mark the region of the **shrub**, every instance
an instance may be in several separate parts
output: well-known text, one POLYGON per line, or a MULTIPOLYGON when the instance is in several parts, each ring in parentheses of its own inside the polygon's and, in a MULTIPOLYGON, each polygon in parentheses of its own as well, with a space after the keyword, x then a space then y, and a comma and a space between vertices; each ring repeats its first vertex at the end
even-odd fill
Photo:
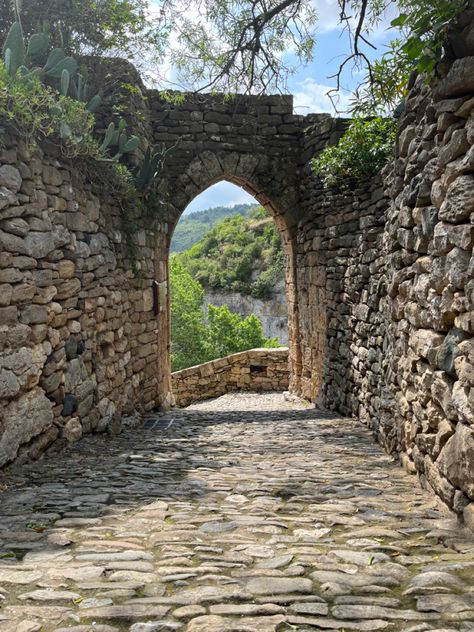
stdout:
POLYGON ((206 324, 203 308, 204 291, 200 283, 192 278, 177 255, 171 255, 170 261, 171 325, 172 334, 171 341, 171 364, 174 371, 234 353, 257 347, 279 347, 277 338, 266 339, 263 334, 262 323, 255 314, 244 318, 230 311, 227 305, 220 307, 209 305, 206 324))
POLYGON ((353 120, 337 145, 328 146, 316 157, 312 161, 312 166, 315 173, 319 175, 326 187, 352 188, 369 177, 374 175, 380 171, 392 155, 396 133, 396 122, 392 119, 376 117, 368 120, 359 118, 353 120))
POLYGON ((63 137, 61 145, 65 153, 69 156, 85 155, 99 157, 100 153, 99 146, 92 136, 94 117, 87 109, 86 104, 62 95, 52 88, 43 84, 37 77, 32 77, 25 81, 9 75, 6 70, 4 65, 0 60, 0 123, 5 127, 9 128, 24 139, 30 144, 38 139, 61 138, 61 131, 66 124, 70 131, 67 137, 63 137))

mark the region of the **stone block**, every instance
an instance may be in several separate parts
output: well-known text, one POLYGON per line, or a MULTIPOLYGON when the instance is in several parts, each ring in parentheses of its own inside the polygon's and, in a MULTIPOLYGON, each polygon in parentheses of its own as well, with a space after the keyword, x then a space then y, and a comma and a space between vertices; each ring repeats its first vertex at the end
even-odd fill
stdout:
POLYGON ((24 324, 36 324, 47 323, 48 319, 48 311, 46 307, 41 305, 36 305, 32 304, 30 305, 26 305, 21 308, 20 322, 24 324))
POLYGON ((14 306, 10 306, 8 307, 4 307, 0 308, 0 326, 15 326, 18 322, 18 309, 14 306))
POLYGON ((2 165, 0 168, 0 187, 4 187, 13 193, 17 193, 20 189, 22 182, 22 178, 19 170, 15 167, 11 165, 2 165))
POLYGON ((455 60, 446 77, 440 81, 434 92, 435 99, 442 99, 465 95, 471 96, 474 91, 474 57, 463 57, 463 58, 455 60))
POLYGON ((436 466, 443 475, 454 485, 464 491, 471 500, 474 500, 474 429, 460 423, 456 426, 456 431, 453 436, 449 439, 436 461, 436 466))
POLYGON ((34 437, 47 430, 53 423, 52 405, 40 388, 35 388, 8 404, 3 410, 4 426, 3 433, 0 438, 0 467, 10 462, 15 458, 21 445, 28 442, 34 437))
POLYGON ((467 220, 472 212, 474 212, 474 175, 470 174, 466 174, 458 177, 451 183, 447 190, 445 199, 440 208, 438 217, 442 220, 453 223, 458 223, 467 220))
POLYGON ((69 420, 65 425, 62 430, 62 436, 70 443, 74 443, 78 441, 82 436, 82 426, 79 418, 76 417, 69 420))

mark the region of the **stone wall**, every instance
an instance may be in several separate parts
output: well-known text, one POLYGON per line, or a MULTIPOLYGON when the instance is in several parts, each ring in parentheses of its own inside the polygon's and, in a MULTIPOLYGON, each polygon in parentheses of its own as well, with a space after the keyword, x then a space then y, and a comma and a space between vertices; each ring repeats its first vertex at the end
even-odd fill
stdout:
POLYGON ((289 389, 288 348, 279 348, 275 349, 255 349, 234 354, 199 365, 172 373, 173 392, 178 406, 186 406, 197 401, 219 396, 229 392, 242 391, 262 392, 267 391, 283 391, 289 389))
POLYGON ((431 488, 451 507, 459 513, 471 502, 465 513, 474 514, 474 244, 474 56, 456 60, 448 73, 432 91, 422 85, 416 86, 407 103, 406 113, 401 122, 395 161, 386 176, 387 190, 392 200, 388 210, 382 253, 381 269, 386 268, 382 280, 387 294, 382 300, 382 315, 388 324, 385 349, 387 386, 395 403, 391 428, 385 432, 387 448, 400 453, 407 469, 418 472, 423 485, 431 488))
POLYGON ((52 444, 59 445, 78 439, 82 433, 116 427, 120 416, 154 407, 158 402, 161 368, 157 351, 159 334, 153 308, 152 282, 155 277, 155 254, 161 236, 143 228, 136 236, 139 277, 135 277, 125 256, 126 247, 118 209, 104 195, 99 185, 92 185, 77 163, 72 164, 49 148, 47 154, 39 150, 33 153, 15 139, 7 138, 5 149, 0 152, 0 467, 18 458, 22 461, 35 458, 52 444))
MULTIPOLYGON (((327 407, 358 417, 372 428, 379 441, 446 504, 474 525, 474 238, 474 57, 464 57, 445 67, 445 77, 431 90, 419 80, 412 91, 401 119, 395 158, 382 175, 359 189, 342 193, 323 189, 307 167, 300 189, 304 215, 298 226, 297 274, 300 342, 303 364, 301 393, 327 407)), ((330 120, 326 131, 307 129, 306 138, 306 159, 333 140, 339 123, 330 120)))

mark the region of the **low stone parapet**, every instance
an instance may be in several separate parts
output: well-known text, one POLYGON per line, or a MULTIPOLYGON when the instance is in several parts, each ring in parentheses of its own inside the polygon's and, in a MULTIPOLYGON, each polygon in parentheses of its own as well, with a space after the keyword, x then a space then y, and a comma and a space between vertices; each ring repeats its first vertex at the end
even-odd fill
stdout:
POLYGON ((254 349, 234 354, 199 365, 188 368, 172 373, 172 386, 176 405, 183 407, 197 401, 220 396, 226 393, 236 391, 282 391, 287 390, 289 385, 288 347, 273 349, 254 349))

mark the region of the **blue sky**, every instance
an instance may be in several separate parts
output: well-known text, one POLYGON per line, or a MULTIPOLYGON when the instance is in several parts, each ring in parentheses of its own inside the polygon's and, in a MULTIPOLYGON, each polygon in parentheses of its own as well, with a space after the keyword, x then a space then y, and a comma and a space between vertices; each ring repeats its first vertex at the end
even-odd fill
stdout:
MULTIPOLYGON (((339 6, 337 0, 312 0, 318 16, 316 35, 316 45, 313 61, 305 67, 300 68, 288 81, 288 92, 294 95, 294 113, 303 115, 318 112, 328 112, 334 115, 335 111, 327 94, 328 90, 334 86, 336 80, 329 78, 336 73, 340 63, 349 51, 349 42, 347 34, 341 32, 339 21, 339 6)), ((239 203, 252 203, 256 201, 242 189, 230 183, 220 182, 205 191, 192 201, 185 211, 187 213, 222 205, 230 206, 239 203)), ((382 55, 388 42, 395 37, 394 30, 389 31, 388 26, 394 14, 387 16, 371 36, 370 40, 377 48, 376 52, 368 48, 364 51, 372 58, 382 55)), ((355 68, 348 68, 343 77, 342 85, 343 89, 340 94, 339 109, 343 111, 348 104, 351 92, 366 73, 355 68)))

